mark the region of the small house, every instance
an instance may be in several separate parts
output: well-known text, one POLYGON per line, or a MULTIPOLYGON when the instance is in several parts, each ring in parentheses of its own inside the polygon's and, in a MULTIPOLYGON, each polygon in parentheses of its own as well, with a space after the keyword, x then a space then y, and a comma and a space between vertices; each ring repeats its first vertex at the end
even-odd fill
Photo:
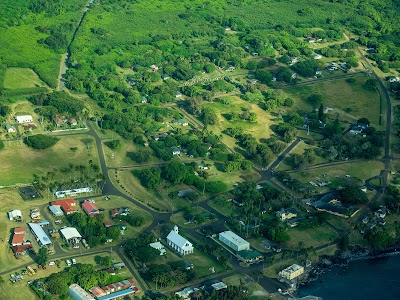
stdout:
POLYGON ((64 216, 64 214, 60 206, 58 205, 50 205, 49 208, 49 210, 54 217, 60 217, 64 216))
POLYGON ((389 211, 386 207, 382 206, 384 207, 382 207, 374 213, 377 218, 382 218, 382 219, 386 217, 386 216, 389 211))
POLYGON ((88 216, 93 217, 99 214, 100 213, 96 206, 91 202, 90 201, 86 201, 82 203, 82 209, 86 212, 88 216))
POLYGON ((178 147, 171 147, 172 156, 173 155, 180 155, 181 153, 181 149, 178 147))
POLYGON ((170 76, 166 74, 162 74, 161 78, 162 76, 162 80, 164 80, 164 81, 170 78, 170 76))
POLYGON ((178 100, 178 98, 182 98, 182 96, 183 96, 181 92, 177 91, 175 96, 178 100))
POLYGON ((155 243, 150 243, 149 246, 159 251, 160 253, 160 255, 164 255, 166 252, 166 251, 163 245, 159 242, 153 242, 155 243))
POLYGON ((150 69, 155 72, 156 71, 160 70, 159 69, 159 67, 153 64, 153 65, 150 66, 150 69))
POLYGON ((183 126, 188 126, 189 124, 186 120, 182 119, 178 119, 180 120, 176 120, 172 121, 173 124, 183 126))
POLYGON ((78 125, 77 120, 76 119, 71 117, 68 121, 69 125, 74 126, 78 125))
POLYGON ((7 133, 16 133, 16 128, 13 126, 9 124, 6 124, 5 126, 7 133))
POLYGON ((292 208, 286 209, 282 208, 281 210, 277 211, 276 216, 282 221, 283 221, 297 217, 298 212, 294 209, 292 208))

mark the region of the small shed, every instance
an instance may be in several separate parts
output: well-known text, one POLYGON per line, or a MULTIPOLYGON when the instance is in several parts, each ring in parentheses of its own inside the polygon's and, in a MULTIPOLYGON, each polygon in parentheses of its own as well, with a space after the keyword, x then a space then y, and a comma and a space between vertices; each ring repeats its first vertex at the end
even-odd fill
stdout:
POLYGON ((49 210, 53 216, 58 217, 60 217, 64 215, 63 211, 62 211, 60 206, 56 205, 50 205, 49 208, 49 210))

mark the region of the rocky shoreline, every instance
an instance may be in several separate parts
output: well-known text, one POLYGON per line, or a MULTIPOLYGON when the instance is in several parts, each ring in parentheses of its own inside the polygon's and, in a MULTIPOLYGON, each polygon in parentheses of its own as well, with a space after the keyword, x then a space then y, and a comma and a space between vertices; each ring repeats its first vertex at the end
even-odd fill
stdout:
POLYGON ((339 267, 347 268, 349 263, 353 261, 362 260, 374 259, 379 258, 396 255, 400 254, 400 244, 395 247, 391 247, 387 249, 380 251, 371 251, 370 249, 358 247, 353 249, 344 251, 336 255, 332 256, 328 256, 322 257, 320 262, 313 267, 302 281, 298 283, 298 286, 302 286, 314 281, 318 280, 319 276, 328 271, 334 266, 339 267))

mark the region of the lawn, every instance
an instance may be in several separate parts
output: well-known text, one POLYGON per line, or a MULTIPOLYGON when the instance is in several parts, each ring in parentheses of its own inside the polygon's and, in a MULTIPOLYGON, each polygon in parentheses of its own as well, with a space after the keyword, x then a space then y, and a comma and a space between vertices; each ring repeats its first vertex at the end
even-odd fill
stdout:
POLYGON ((93 138, 82 134, 77 135, 60 137, 60 139, 52 148, 41 150, 36 150, 28 147, 21 141, 10 141, 5 143, 6 147, 0 154, 2 163, 0 171, 0 186, 7 186, 17 184, 23 184, 32 183, 34 173, 40 176, 47 174, 48 171, 53 171, 67 166, 71 163, 73 164, 80 163, 85 164, 90 160, 97 164, 98 158, 93 138), (83 141, 86 139, 93 141, 88 147, 83 141), (76 147, 76 150, 71 150, 72 147, 76 147))
POLYGON ((334 239, 338 237, 337 233, 333 228, 328 225, 322 225, 324 226, 319 226, 307 229, 292 228, 287 231, 290 237, 290 242, 285 243, 285 247, 293 249, 299 249, 299 244, 303 241, 304 248, 311 247, 315 247, 326 244, 333 241, 334 239))
POLYGON ((263 299, 268 296, 268 294, 263 287, 256 282, 257 278, 254 279, 249 276, 245 274, 237 274, 223 279, 223 282, 228 285, 237 286, 239 286, 242 282, 244 285, 248 290, 250 294, 257 293, 257 295, 252 296, 248 299, 252 300, 259 299, 263 299), (260 293, 263 297, 260 298, 260 293))
POLYGON ((348 83, 345 79, 334 80, 306 86, 302 86, 285 89, 286 93, 295 100, 295 104, 294 108, 309 111, 313 107, 305 101, 310 94, 320 94, 322 97, 325 109, 330 108, 334 109, 329 112, 330 119, 334 119, 339 115, 340 120, 345 120, 349 122, 354 122, 360 118, 365 117, 369 119, 373 126, 379 129, 383 128, 379 123, 380 100, 379 95, 375 90, 371 90, 365 87, 364 84, 369 77, 363 76, 353 77, 357 81, 354 83, 348 83))
POLYGON ((229 201, 224 202, 212 200, 211 200, 207 202, 209 206, 215 209, 223 215, 227 217, 239 215, 241 211, 239 207, 232 202, 227 202, 229 201))
MULTIPOLYGON (((276 123, 273 121, 274 117, 270 113, 262 109, 256 104, 248 102, 237 96, 229 96, 231 103, 226 105, 218 101, 203 104, 203 107, 213 109, 217 113, 218 119, 218 124, 209 126, 209 129, 216 134, 219 134, 229 127, 240 127, 247 133, 252 134, 257 140, 269 138, 273 133, 270 126, 276 123), (257 116, 257 120, 254 122, 239 120, 234 121, 226 119, 224 115, 234 112, 236 113, 240 113, 244 110, 248 110, 250 112, 254 112, 257 116)), ((223 142, 231 147, 234 146, 226 142, 224 135, 223 142)))
POLYGON ((152 208, 158 211, 164 212, 171 211, 171 203, 173 206, 174 210, 182 208, 188 205, 187 201, 180 198, 174 199, 169 201, 168 193, 168 189, 159 188, 161 193, 154 190, 148 189, 142 186, 138 178, 133 175, 130 171, 120 171, 114 170, 109 172, 112 180, 121 191, 152 208))
POLYGON ((4 84, 4 88, 9 89, 17 89, 37 87, 48 87, 46 83, 44 83, 32 69, 26 68, 7 68, 5 75, 4 84))

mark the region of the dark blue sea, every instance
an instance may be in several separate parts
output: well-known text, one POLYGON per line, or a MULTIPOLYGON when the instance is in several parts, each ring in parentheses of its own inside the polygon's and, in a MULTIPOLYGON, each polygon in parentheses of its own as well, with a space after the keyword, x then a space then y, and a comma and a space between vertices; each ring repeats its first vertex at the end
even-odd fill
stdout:
POLYGON ((315 281, 299 288, 298 296, 312 295, 321 297, 325 300, 337 299, 340 300, 373 300, 400 299, 400 255, 396 255, 386 257, 367 260, 352 261, 348 267, 340 267, 336 266, 327 271, 323 274, 315 281))

